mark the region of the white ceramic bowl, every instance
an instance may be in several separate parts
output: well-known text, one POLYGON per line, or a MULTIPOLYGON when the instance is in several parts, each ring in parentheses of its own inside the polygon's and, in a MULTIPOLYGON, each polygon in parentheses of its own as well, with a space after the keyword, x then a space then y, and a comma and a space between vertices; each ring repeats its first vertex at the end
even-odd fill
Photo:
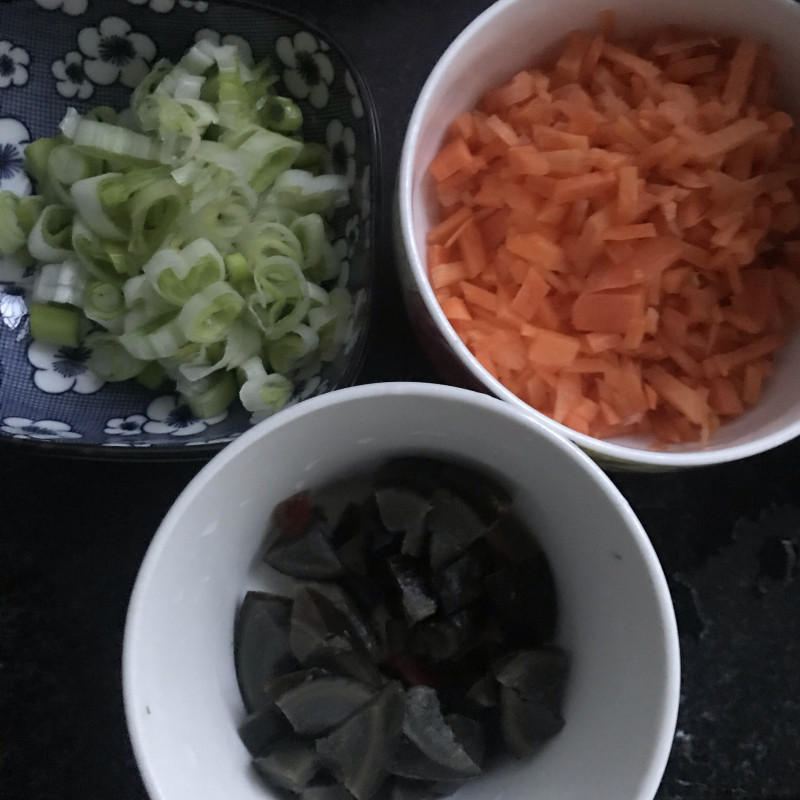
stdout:
POLYGON ((387 383, 343 389, 304 402, 256 426, 215 456, 187 486, 163 521, 144 560, 132 596, 125 635, 123 667, 125 709, 131 738, 143 779, 153 800, 275 800, 249 767, 250 758, 236 731, 245 714, 235 677, 232 647, 234 615, 246 589, 284 592, 288 583, 256 558, 271 510, 278 501, 303 488, 314 487, 395 454, 418 452, 470 461, 502 480, 515 496, 514 507, 533 527, 554 571, 560 607, 557 641, 572 653, 572 670, 565 702, 565 728, 534 758, 491 773, 460 789, 453 800, 651 800, 658 787, 673 739, 679 697, 679 651, 675 620, 666 582, 651 544, 630 507, 602 470, 576 447, 496 398, 462 389, 429 384, 387 383))
POLYGON ((449 381, 492 393, 575 442, 603 464, 630 469, 664 469, 705 465, 735 460, 767 450, 800 435, 800 334, 778 354, 775 371, 757 405, 735 420, 724 424, 707 445, 687 444, 661 451, 651 450, 646 438, 627 437, 604 441, 575 432, 540 413, 515 396, 485 370, 454 331, 442 311, 428 282, 425 251, 425 235, 437 218, 428 165, 440 147, 448 124, 461 112, 472 109, 482 94, 549 54, 572 28, 596 29, 599 12, 613 6, 623 36, 664 23, 681 24, 720 33, 743 34, 770 43, 780 82, 781 105, 800 122, 800 5, 790 0, 623 0, 608 4, 607 0, 500 0, 476 19, 452 42, 429 76, 415 106, 406 135, 399 172, 395 212, 395 246, 406 305, 421 342, 449 381))

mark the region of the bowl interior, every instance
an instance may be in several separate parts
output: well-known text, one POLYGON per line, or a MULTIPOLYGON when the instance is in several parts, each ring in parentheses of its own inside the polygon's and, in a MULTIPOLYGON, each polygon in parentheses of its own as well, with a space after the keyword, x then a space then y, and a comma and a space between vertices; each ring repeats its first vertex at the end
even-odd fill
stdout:
POLYGON ((233 619, 246 589, 286 592, 289 582, 259 562, 258 555, 271 508, 289 494, 368 467, 391 454, 422 452, 471 462, 499 478, 512 490, 516 510, 527 520, 551 561, 560 603, 558 641, 570 650, 574 662, 565 704, 566 728, 532 760, 512 763, 459 790, 454 797, 465 800, 499 796, 521 800, 591 797, 601 800, 651 798, 658 786, 671 744, 677 710, 679 673, 676 625, 665 579, 647 538, 626 502, 599 468, 577 449, 495 398, 441 385, 387 384, 347 388, 309 401, 259 425, 219 454, 192 481, 166 517, 147 554, 133 592, 125 635, 124 688, 127 719, 139 765, 153 800, 203 800, 225 796, 256 800, 269 795, 249 767, 249 757, 235 730, 245 716, 234 673, 232 647, 233 619))
MULTIPOLYGON (((128 103, 131 90, 160 57, 175 61, 199 38, 238 44, 257 61, 269 56, 280 75, 278 91, 295 99, 304 114, 303 138, 329 147, 329 169, 347 175, 351 200, 332 217, 336 251, 347 263, 347 286, 356 305, 346 348, 318 373, 297 377, 294 401, 354 382, 361 363, 366 335, 378 196, 377 136, 373 108, 366 86, 347 57, 329 37, 300 20, 264 6, 231 0, 136 3, 120 0, 66 0, 62 3, 37 3, 26 0, 11 0, 0 5, 0 26, 15 69, 4 85, 0 130, 0 151, 4 158, 0 187, 23 195, 36 190, 23 170, 22 155, 26 143, 42 136, 55 136, 68 107, 83 113, 101 104, 121 109, 128 103), (306 57, 319 67, 319 74, 304 81, 295 68, 306 57)), ((237 402, 222 416, 200 421, 169 391, 150 392, 134 381, 106 385, 87 369, 88 348, 53 347, 32 341, 28 331, 28 301, 34 276, 8 258, 0 258, 0 436, 79 455, 108 456, 132 455, 136 448, 158 447, 159 454, 192 455, 192 444, 204 451, 216 450, 251 425, 250 415, 237 402)))
MULTIPOLYGON (((431 317, 436 325, 421 326, 422 339, 435 349, 456 355, 471 379, 573 441, 606 463, 660 467, 697 465, 730 460, 766 450, 800 434, 800 336, 796 334, 776 359, 776 367, 758 404, 732 422, 724 424, 709 443, 671 446, 666 451, 654 451, 645 437, 620 437, 604 442, 576 432, 531 409, 486 372, 450 326, 429 285, 425 260, 425 234, 439 218, 432 183, 426 169, 441 145, 448 123, 461 112, 471 109, 487 89, 500 85, 521 69, 547 59, 572 28, 596 29, 598 13, 609 5, 599 0, 567 0, 557 3, 501 0, 465 29, 443 55, 423 89, 411 119, 404 148, 398 187, 398 231, 407 297, 414 310, 411 315, 431 317)), ((672 22, 719 33, 742 34, 771 43, 782 107, 800 121, 800 87, 794 77, 800 74, 800 50, 796 47, 800 29, 800 6, 787 0, 676 0, 667 4, 654 0, 622 0, 613 5, 622 36, 672 22)))

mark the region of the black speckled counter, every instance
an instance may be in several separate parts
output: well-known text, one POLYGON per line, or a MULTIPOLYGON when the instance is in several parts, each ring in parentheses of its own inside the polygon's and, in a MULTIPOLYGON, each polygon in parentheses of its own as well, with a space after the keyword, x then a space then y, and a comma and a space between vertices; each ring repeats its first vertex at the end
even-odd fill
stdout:
MULTIPOLYGON (((202 464, 109 464, 36 457, 0 450, 0 799, 18 800, 146 800, 125 730, 120 677, 121 644, 128 598, 141 559, 165 511, 202 464)), ((800 439, 771 452, 728 466, 657 475, 615 473, 611 476, 641 519, 661 559, 673 593, 681 637, 683 681, 677 735, 659 796, 660 800, 798 800, 800 790, 800 439)), ((367 76, 379 112, 385 162, 383 216, 388 224, 389 200, 404 130, 416 96, 435 60, 460 30, 490 3, 484 0, 284 0, 272 4, 305 16, 336 37, 367 76)), ((411 337, 399 299, 388 239, 383 238, 374 337, 362 380, 437 379, 411 337)))

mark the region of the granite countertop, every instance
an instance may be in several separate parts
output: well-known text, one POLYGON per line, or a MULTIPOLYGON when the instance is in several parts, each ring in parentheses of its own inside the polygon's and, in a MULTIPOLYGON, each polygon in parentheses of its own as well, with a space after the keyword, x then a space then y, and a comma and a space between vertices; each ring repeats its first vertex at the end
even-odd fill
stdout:
MULTIPOLYGON (((127 738, 122 701, 120 659, 127 602, 139 565, 164 512, 203 463, 105 463, 36 456, 0 449, 0 796, 6 800, 147 800, 127 738)), ((770 452, 729 465, 665 474, 610 473, 650 535, 667 575, 677 613, 682 655, 682 694, 675 743, 658 796, 662 800, 796 800, 800 795, 800 438, 770 452)), ((404 130, 417 93, 438 56, 467 23, 490 4, 487 0, 283 0, 271 3, 315 22, 341 43, 368 78, 380 118, 384 163, 384 219, 388 221, 389 203, 404 130)), ((414 342, 401 307, 389 243, 384 236, 379 263, 376 324, 362 382, 396 379, 436 381, 436 373, 414 342)))

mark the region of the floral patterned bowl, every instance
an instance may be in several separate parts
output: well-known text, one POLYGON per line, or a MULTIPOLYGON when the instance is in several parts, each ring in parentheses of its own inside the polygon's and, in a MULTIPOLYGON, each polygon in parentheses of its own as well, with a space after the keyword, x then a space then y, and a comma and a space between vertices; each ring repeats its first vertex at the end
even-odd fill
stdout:
MULTIPOLYGON (((304 115, 304 138, 328 145, 329 169, 347 177, 351 200, 333 216, 337 252, 348 262, 350 291, 356 306, 345 349, 318 374, 297 383, 290 404, 354 382, 362 361, 367 327, 379 177, 377 132, 373 107, 366 86, 345 55, 326 36, 300 20, 264 6, 233 0, 6 0, 0 4, 0 188, 24 195, 35 189, 24 170, 23 152, 27 143, 41 136, 53 136, 69 106, 82 113, 100 104, 123 108, 132 90, 159 57, 175 61, 200 37, 249 48, 256 59, 271 57, 280 75, 279 90, 297 101, 304 115)), ((10 259, 0 257, 0 442, 74 457, 111 458, 208 457, 253 424, 250 415, 237 404, 217 418, 199 420, 172 393, 150 392, 134 381, 105 384, 87 368, 88 349, 49 346, 32 340, 28 330, 28 301, 34 276, 10 259)))

